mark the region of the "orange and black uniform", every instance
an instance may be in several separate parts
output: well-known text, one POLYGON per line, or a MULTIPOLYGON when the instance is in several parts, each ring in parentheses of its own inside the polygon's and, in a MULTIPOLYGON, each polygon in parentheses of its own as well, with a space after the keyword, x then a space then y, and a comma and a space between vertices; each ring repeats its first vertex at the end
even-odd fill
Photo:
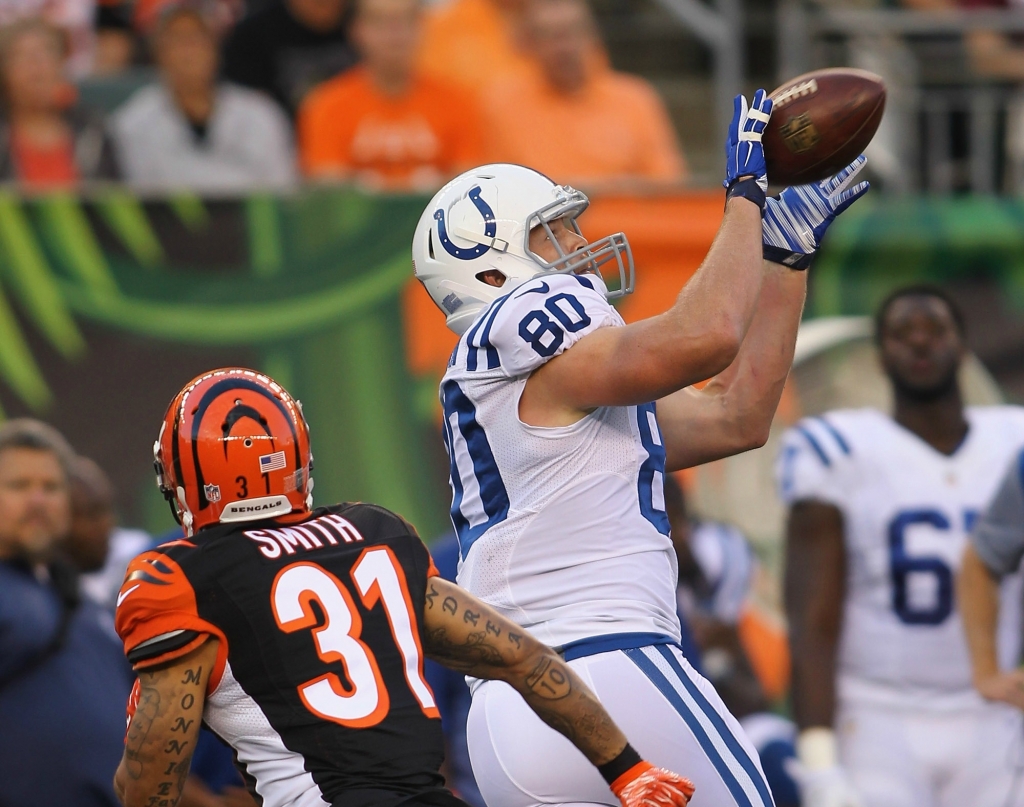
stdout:
POLYGON ((220 649, 207 694, 203 721, 232 747, 252 791, 264 804, 329 805, 333 807, 462 806, 445 788, 438 770, 444 756, 441 727, 431 691, 423 681, 421 629, 428 577, 438 574, 424 545, 407 522, 379 506, 344 504, 317 510, 298 525, 269 521, 207 527, 190 539, 171 542, 139 556, 130 564, 119 597, 116 624, 128 658, 138 670, 169 661, 200 645, 209 635, 220 639, 220 649))

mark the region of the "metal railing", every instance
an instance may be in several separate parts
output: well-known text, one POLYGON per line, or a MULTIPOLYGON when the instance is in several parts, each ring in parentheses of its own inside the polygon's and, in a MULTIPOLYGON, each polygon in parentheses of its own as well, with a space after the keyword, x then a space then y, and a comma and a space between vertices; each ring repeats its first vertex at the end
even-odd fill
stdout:
POLYGON ((668 12, 711 51, 714 65, 713 83, 714 89, 715 116, 720 140, 725 138, 732 115, 733 97, 742 90, 744 75, 743 20, 742 0, 713 0, 713 5, 707 5, 697 0, 655 0, 658 4, 668 12))
POLYGON ((889 87, 886 116, 868 155, 888 191, 969 192, 1019 192, 1024 190, 1024 88, 982 76, 972 71, 963 35, 973 31, 993 31, 1008 35, 1024 33, 1024 10, 956 11, 929 13, 898 9, 858 9, 786 0, 779 6, 777 20, 777 60, 780 81, 819 67, 843 65, 862 67, 883 75, 889 87))

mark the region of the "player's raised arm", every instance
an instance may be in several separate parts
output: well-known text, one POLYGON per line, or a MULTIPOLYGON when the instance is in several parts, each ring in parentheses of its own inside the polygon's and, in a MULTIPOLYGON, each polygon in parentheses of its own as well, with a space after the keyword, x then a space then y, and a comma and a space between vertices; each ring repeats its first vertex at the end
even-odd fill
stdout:
POLYGON ((703 389, 686 388, 658 402, 658 417, 666 450, 666 469, 679 470, 764 445, 792 362, 807 287, 807 271, 793 271, 807 268, 820 246, 821 240, 830 223, 868 189, 868 184, 856 180, 866 161, 862 156, 836 176, 822 182, 786 189, 779 197, 766 200, 763 224, 764 273, 757 308, 736 358, 728 368, 711 379, 703 389))
POLYGON ((770 117, 772 101, 759 89, 749 110, 742 96, 738 97, 727 146, 726 211, 717 235, 703 263, 679 294, 674 306, 662 314, 619 328, 602 328, 590 334, 533 373, 523 395, 520 409, 525 420, 536 425, 559 425, 548 421, 550 412, 561 410, 570 418, 599 406, 634 405, 657 399, 723 371, 734 361, 753 318, 762 282, 761 208, 765 199, 767 181, 760 137, 770 117))
POLYGON ((181 797, 201 727, 207 684, 217 656, 218 640, 210 639, 193 651, 165 665, 140 670, 138 683, 129 705, 129 721, 123 757, 115 775, 114 784, 115 792, 125 807, 143 807, 154 804, 176 805, 181 797))
POLYGON ((625 806, 651 804, 685 806, 693 792, 692 783, 675 774, 655 767, 643 761, 597 699, 558 654, 461 588, 438 577, 428 579, 423 624, 424 650, 428 656, 451 668, 475 677, 505 681, 516 689, 544 722, 567 737, 599 770, 625 806))

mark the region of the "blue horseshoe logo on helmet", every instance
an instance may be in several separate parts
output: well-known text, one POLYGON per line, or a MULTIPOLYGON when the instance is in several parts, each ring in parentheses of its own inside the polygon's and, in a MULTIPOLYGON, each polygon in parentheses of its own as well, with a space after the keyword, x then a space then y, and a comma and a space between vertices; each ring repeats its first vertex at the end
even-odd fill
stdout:
MULTIPOLYGON (((478 258, 485 254, 492 246, 484 244, 478 244, 470 248, 461 248, 453 244, 447 234, 443 209, 438 209, 433 216, 438 223, 438 233, 441 244, 450 255, 461 260, 470 260, 478 258)), ((493 211, 490 207, 481 197, 481 190, 480 186, 475 186, 468 192, 468 196, 484 219, 484 233, 487 238, 494 239, 496 235, 496 223, 493 211)))

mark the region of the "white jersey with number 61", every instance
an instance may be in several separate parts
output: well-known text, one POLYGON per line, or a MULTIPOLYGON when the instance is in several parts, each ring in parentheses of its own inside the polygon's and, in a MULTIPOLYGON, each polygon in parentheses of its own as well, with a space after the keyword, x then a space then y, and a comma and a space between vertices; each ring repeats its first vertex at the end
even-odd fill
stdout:
POLYGON ((461 559, 458 583, 552 646, 615 633, 654 633, 680 638, 675 599, 677 572, 664 505, 663 482, 665 455, 653 405, 600 408, 569 427, 546 428, 527 425, 519 419, 518 405, 530 373, 598 328, 622 326, 624 321, 607 301, 602 280, 592 275, 548 274, 524 283, 492 303, 459 340, 441 385, 445 438, 451 463, 452 520, 460 541, 461 559))
MULTIPOLYGON (((835 411, 802 420, 786 433, 776 467, 780 495, 788 505, 806 499, 832 504, 842 512, 847 563, 844 614, 838 661, 838 695, 845 702, 933 709, 969 708, 981 702, 972 687, 969 659, 961 622, 955 604, 955 578, 972 524, 993 495, 1007 465, 1024 441, 1024 408, 995 406, 967 409, 969 432, 952 456, 943 455, 882 412, 871 409, 835 411)), ((1016 662, 1020 648, 1021 576, 1013 575, 1004 582, 1000 632, 1001 663, 1008 668, 1016 662)))

